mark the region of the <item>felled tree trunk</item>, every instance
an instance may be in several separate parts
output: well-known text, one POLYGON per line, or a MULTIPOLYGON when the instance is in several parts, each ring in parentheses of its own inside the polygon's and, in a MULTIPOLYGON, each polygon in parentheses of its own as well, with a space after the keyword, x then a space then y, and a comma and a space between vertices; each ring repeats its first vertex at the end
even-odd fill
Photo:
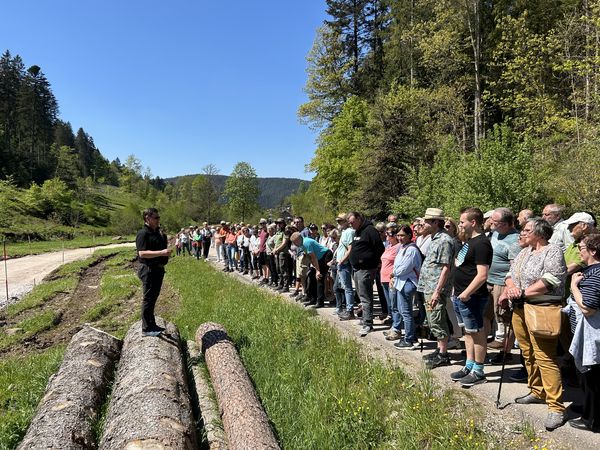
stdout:
MULTIPOLYGON (((205 374, 197 364, 192 364, 192 371, 200 412, 204 426, 204 431, 209 450, 228 450, 227 443, 217 403, 213 395, 208 374, 205 374)), ((200 353, 198 347, 194 341, 187 342, 191 362, 198 358, 200 353)))
POLYGON ((104 449, 192 449, 196 447, 196 432, 188 392, 185 367, 182 358, 179 333, 175 325, 157 318, 157 323, 167 329, 160 337, 142 337, 141 320, 132 326, 125 337, 122 354, 99 448, 104 449))
POLYGON ((279 445, 269 424, 268 418, 259 400, 249 377, 232 342, 221 325, 209 322, 201 325, 196 334, 196 342, 203 352, 220 409, 224 428, 230 450, 245 449, 280 449, 279 445))
POLYGON ((50 448, 71 449, 87 449, 96 447, 92 426, 99 413, 114 371, 114 367, 120 353, 122 343, 119 339, 87 325, 74 335, 69 344, 58 372, 50 378, 46 392, 40 403, 36 414, 23 440, 18 449, 46 449, 50 448))

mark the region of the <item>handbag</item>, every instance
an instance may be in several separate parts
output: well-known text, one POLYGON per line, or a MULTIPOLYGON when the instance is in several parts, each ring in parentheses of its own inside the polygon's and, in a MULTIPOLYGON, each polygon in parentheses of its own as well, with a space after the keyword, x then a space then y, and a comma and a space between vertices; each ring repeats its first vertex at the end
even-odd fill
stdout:
POLYGON ((537 305, 525 303, 524 308, 525 322, 529 331, 536 337, 541 338, 553 338, 559 336, 561 329, 561 305, 537 305))

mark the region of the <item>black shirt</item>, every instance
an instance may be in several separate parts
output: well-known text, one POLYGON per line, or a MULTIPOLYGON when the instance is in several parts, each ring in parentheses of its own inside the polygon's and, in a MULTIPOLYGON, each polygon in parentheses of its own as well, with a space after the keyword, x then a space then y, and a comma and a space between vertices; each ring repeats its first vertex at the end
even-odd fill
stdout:
MULTIPOLYGON (((159 250, 163 250, 167 248, 167 237, 159 228, 153 231, 149 226, 145 224, 143 229, 138 232, 136 239, 136 247, 137 251, 144 250, 149 250, 154 251, 159 250)), ((138 252, 138 260, 142 263, 150 267, 163 266, 168 263, 168 257, 144 258, 140 257, 138 252)))
POLYGON ((384 246, 382 240, 378 231, 374 228, 372 224, 365 222, 355 234, 349 259, 351 264, 355 270, 372 269, 376 269, 381 262, 380 258, 384 251, 384 246))
MULTIPOLYGON (((468 245, 468 249, 461 264, 459 260, 453 271, 454 295, 458 296, 464 291, 475 277, 477 273, 477 265, 486 265, 491 266, 493 255, 493 249, 490 241, 485 234, 482 234, 469 240, 465 245, 468 245)), ((486 296, 488 292, 485 281, 480 288, 472 294, 486 296)))

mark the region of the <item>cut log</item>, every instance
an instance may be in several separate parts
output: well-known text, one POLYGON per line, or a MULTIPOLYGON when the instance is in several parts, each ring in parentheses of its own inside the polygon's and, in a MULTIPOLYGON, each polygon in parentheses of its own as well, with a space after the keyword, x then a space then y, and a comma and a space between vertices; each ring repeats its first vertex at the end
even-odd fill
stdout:
POLYGON ((143 337, 140 320, 130 328, 125 338, 121 357, 99 448, 108 450, 117 449, 194 449, 196 445, 196 431, 189 397, 185 366, 182 359, 180 337, 176 326, 157 317, 157 323, 167 329, 158 337, 143 337))
POLYGON ((23 440, 18 449, 46 449, 50 448, 71 449, 85 449, 96 448, 93 425, 99 414, 120 353, 122 342, 113 336, 87 325, 74 335, 67 348, 61 365, 57 373, 50 378, 45 394, 41 401, 36 414, 23 440))
POLYGON ((233 450, 244 449, 280 449, 279 445, 270 426, 268 418, 260 402, 245 368, 242 363, 237 352, 224 327, 218 324, 209 322, 201 325, 196 334, 196 342, 204 355, 219 406, 229 449, 233 450))
MULTIPOLYGON (((212 394, 213 393, 208 376, 197 364, 192 364, 192 370, 200 412, 204 426, 204 431, 206 434, 206 439, 210 450, 228 450, 226 438, 224 433, 223 426, 216 401, 212 394)), ((191 357, 190 361, 194 361, 198 358, 200 353, 198 347, 194 341, 187 341, 189 356, 191 357)))

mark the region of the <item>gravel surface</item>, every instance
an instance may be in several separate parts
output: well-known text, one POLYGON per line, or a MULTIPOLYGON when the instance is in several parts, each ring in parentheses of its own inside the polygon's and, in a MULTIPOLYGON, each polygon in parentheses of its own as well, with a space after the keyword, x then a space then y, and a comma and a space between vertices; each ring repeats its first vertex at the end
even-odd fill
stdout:
POLYGON ((88 248, 72 249, 61 251, 29 256, 7 260, 5 266, 4 261, 0 261, 0 308, 4 307, 8 304, 16 302, 33 289, 33 287, 43 281, 46 276, 63 264, 86 258, 98 248, 134 247, 135 243, 122 243, 88 248), (8 275, 8 296, 6 289, 6 283, 8 275))

